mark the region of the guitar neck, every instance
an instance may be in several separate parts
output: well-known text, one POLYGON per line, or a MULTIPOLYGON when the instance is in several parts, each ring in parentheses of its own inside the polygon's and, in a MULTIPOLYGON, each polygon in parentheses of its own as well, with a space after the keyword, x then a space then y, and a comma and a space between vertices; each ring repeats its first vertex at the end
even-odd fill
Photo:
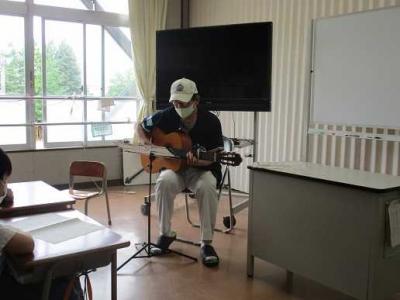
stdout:
MULTIPOLYGON (((215 162, 218 161, 218 153, 216 152, 212 152, 198 151, 194 154, 198 157, 199 160, 203 160, 215 162)), ((168 148, 167 146, 167 148, 174 156, 178 158, 185 159, 186 157, 187 151, 179 149, 172 148, 168 148)))
MULTIPOLYGON (((187 151, 182 149, 178 149, 170 147, 157 146, 141 145, 128 145, 124 144, 119 146, 128 152, 141 154, 145 155, 149 155, 151 152, 155 157, 164 158, 171 158, 185 160, 187 156, 187 151)), ((213 162, 217 162, 225 165, 238 166, 243 161, 239 154, 232 152, 202 151, 198 151, 194 154, 201 160, 213 162)))
POLYGON ((218 161, 218 153, 216 152, 198 152, 197 155, 200 160, 203 160, 215 162, 218 161))

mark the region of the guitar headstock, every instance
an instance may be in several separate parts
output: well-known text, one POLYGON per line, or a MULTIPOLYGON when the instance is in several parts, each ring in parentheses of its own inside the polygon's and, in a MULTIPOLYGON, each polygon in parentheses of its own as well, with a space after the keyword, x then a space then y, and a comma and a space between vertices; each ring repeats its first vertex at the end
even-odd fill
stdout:
POLYGON ((240 154, 233 152, 220 152, 217 154, 218 160, 221 164, 232 166, 238 166, 241 164, 242 160, 240 154))

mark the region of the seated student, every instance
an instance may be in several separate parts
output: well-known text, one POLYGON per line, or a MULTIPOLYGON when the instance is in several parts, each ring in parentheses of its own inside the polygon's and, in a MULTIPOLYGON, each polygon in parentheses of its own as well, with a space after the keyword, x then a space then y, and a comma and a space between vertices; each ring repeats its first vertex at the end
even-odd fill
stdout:
POLYGON ((13 201, 13 194, 12 190, 7 187, 7 181, 12 171, 12 167, 11 162, 7 155, 6 155, 2 149, 0 149, 0 205, 5 206, 10 205, 13 201))
MULTIPOLYGON (((15 257, 29 255, 33 255, 34 245, 34 241, 28 233, 20 232, 12 228, 0 224, 0 287, 1 299, 7 299, 30 300, 41 299, 43 284, 29 284, 23 285, 18 283, 9 273, 6 266, 5 256, 7 255, 15 257)), ((4 151, 0 147, 0 202, 13 201, 13 194, 11 190, 7 188, 7 181, 12 172, 12 167, 10 159, 4 151)), ((54 300, 63 299, 64 292, 69 282, 69 278, 61 278, 53 281, 50 292, 50 299, 54 300)), ((75 285, 74 291, 71 295, 69 299, 81 299, 81 289, 80 285, 75 285)))

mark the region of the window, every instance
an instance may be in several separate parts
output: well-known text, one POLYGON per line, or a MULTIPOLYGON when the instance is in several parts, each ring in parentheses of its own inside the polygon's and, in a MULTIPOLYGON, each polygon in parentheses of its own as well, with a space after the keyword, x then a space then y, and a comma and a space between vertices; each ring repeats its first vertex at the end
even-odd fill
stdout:
POLYGON ((28 127, 23 125, 29 123, 27 112, 27 108, 28 102, 25 98, 25 59, 24 36, 24 18, 20 17, 0 15, 0 98, 0 144, 17 149, 24 149, 28 148, 29 132, 28 127), (8 29, 13 27, 13 31, 8 29))
MULTIPOLYGON (((26 16, 2 15, 0 10, 0 94, 0 146, 7 149, 28 149, 96 145, 106 145, 117 139, 132 138, 138 103, 138 99, 131 55, 131 43, 127 16, 121 15, 115 19, 116 10, 106 16, 104 11, 109 12, 111 1, 103 1, 104 9, 100 8, 100 1, 91 1, 98 6, 90 17, 90 22, 85 22, 88 1, 34 0, 34 3, 22 4, 35 8, 26 10, 26 16), (29 11, 34 11, 36 15, 28 16, 29 11), (96 10, 103 10, 98 16, 96 10), (33 52, 26 51, 25 46, 33 52), (49 13, 54 9, 54 14, 49 13), (114 27, 119 22, 120 26, 114 27)), ((113 1, 115 8, 120 7, 119 12, 127 8, 127 1, 113 1)), ((21 14, 21 3, 15 10, 21 14)))

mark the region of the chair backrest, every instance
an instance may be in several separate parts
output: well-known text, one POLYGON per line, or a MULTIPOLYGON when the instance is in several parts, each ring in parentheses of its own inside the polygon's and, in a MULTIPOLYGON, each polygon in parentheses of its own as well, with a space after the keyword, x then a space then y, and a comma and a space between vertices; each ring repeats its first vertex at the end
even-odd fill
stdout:
POLYGON ((106 178, 106 169, 104 164, 100 162, 94 161, 73 161, 70 166, 70 176, 84 176, 93 177, 106 178))

